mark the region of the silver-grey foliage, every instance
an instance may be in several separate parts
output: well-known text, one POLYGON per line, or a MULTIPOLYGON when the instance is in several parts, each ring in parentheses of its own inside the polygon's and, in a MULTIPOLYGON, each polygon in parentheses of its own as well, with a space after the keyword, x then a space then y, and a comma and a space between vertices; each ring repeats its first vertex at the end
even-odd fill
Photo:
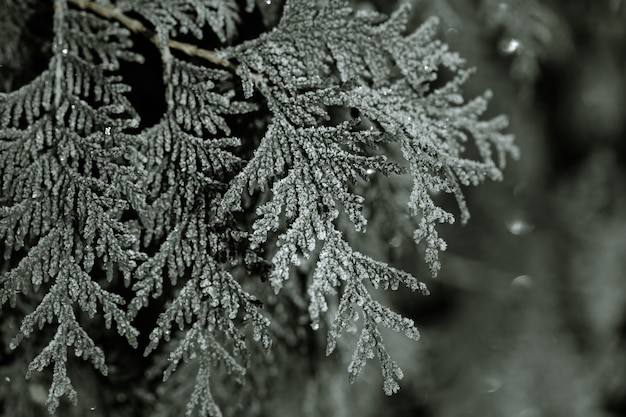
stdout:
MULTIPOLYGON (((136 315, 155 299, 167 298, 145 351, 147 356, 164 341, 172 348, 164 375, 167 380, 182 361, 198 357, 199 369, 187 413, 221 415, 208 387, 212 370, 217 365, 236 378, 246 373, 250 342, 260 341, 265 349, 271 349, 270 312, 264 312, 251 284, 270 262, 269 285, 278 294, 303 261, 313 262, 305 294, 313 330, 328 323, 328 355, 336 348, 339 336, 363 320, 348 373, 354 381, 369 358, 379 357, 387 395, 396 392, 403 373, 387 353, 379 328, 386 327, 418 340, 416 325, 374 299, 370 288, 397 289, 400 284, 427 295, 426 286, 411 275, 354 250, 344 234, 349 223, 358 231, 366 231, 365 201, 353 185, 366 182, 372 172, 410 177, 413 185, 407 209, 419 222, 413 238, 425 244, 425 260, 435 276, 440 267, 438 253, 447 247, 435 226, 455 221, 454 215, 440 207, 432 193, 450 193, 457 199, 462 223, 469 218, 461 187, 501 178, 507 155, 518 155, 511 136, 502 133, 507 119, 481 120, 490 92, 466 102, 459 89, 470 74, 460 57, 435 38, 437 21, 433 18, 411 33, 405 33, 410 9, 403 6, 391 16, 353 10, 342 0, 315 3, 287 0, 278 25, 255 39, 237 43, 240 21, 255 5, 250 0, 242 11, 236 1, 108 1, 54 0, 53 54, 47 69, 24 87, 0 95, 0 235, 3 241, 5 265, 0 280, 0 304, 15 306, 18 298, 32 299, 34 308, 25 317, 11 345, 12 350, 42 327, 54 329, 54 335, 31 364, 27 374, 52 366, 53 377, 47 402, 52 413, 64 395, 76 402, 76 393, 65 369, 70 351, 106 374, 105 354, 85 331, 79 311, 98 319, 137 346, 136 315), (131 49, 130 30, 150 37, 162 56, 166 109, 157 125, 141 130, 137 113, 126 97, 129 87, 120 80, 120 61, 142 61, 131 49), (209 51, 173 40, 181 34, 195 38, 200 46, 204 28, 211 29, 221 44, 209 51), (259 137, 236 137, 231 131, 244 120, 262 127, 259 137), (128 300, 115 292, 116 282, 123 282, 133 294, 128 300), (337 109, 351 109, 355 115, 336 120, 337 109), (466 157, 466 144, 477 150, 477 160, 466 157), (206 60, 186 59, 174 49, 206 60), (453 76, 440 80, 443 69, 453 76)), ((18 49, 2 48, 0 59, 9 60, 18 49)), ((5 1, 9 10, 18 3, 5 1)))

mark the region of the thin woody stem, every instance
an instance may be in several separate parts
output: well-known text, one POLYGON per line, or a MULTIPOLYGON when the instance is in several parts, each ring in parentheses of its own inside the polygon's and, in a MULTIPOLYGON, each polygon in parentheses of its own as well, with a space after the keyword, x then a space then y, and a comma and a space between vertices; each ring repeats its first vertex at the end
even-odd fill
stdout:
MULTIPOLYGON (((68 2, 81 9, 91 11, 105 18, 115 20, 133 32, 144 36, 157 46, 161 46, 156 32, 148 28, 139 20, 130 17, 121 12, 118 8, 113 5, 96 3, 89 0, 68 0, 68 2)), ((201 58, 214 64, 233 70, 237 70, 238 66, 220 56, 218 52, 212 50, 204 49, 192 44, 177 41, 171 39, 167 39, 167 46, 172 49, 182 52, 189 56, 201 58)), ((263 81, 264 77, 260 74, 253 74, 255 83, 263 81)))

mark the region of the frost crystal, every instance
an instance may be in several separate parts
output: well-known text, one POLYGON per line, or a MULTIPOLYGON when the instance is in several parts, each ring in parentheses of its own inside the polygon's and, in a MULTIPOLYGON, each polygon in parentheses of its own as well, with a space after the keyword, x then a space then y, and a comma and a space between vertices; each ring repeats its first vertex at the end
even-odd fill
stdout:
MULTIPOLYGON (((389 17, 373 12, 352 10, 345 0, 314 2, 286 0, 276 27, 251 40, 238 33, 241 19, 256 6, 264 13, 277 12, 276 3, 247 1, 244 12, 235 0, 121 0, 117 1, 55 0, 53 54, 47 69, 17 91, 0 94, 0 235, 5 262, 0 267, 0 308, 9 303, 12 315, 27 309, 10 347, 14 350, 32 338, 50 335, 28 367, 27 375, 52 369, 47 408, 54 413, 63 397, 75 402, 78 394, 69 377, 70 354, 88 361, 102 374, 108 374, 109 347, 97 345, 115 332, 136 348, 143 339, 134 326, 141 314, 152 314, 155 325, 142 348, 154 364, 145 378, 161 373, 169 388, 157 390, 154 401, 164 404, 184 391, 187 414, 221 416, 218 382, 226 379, 240 383, 248 378, 247 369, 260 365, 273 340, 297 339, 301 325, 328 330, 327 354, 341 347, 337 342, 344 332, 359 333, 347 374, 353 382, 370 358, 379 358, 385 394, 397 392, 402 373, 385 348, 380 328, 388 328, 416 341, 420 336, 414 322, 391 310, 373 297, 373 289, 395 290, 401 285, 425 295, 429 292, 414 276, 353 250, 349 237, 367 230, 371 190, 384 196, 379 180, 393 176, 393 187, 406 187, 411 193, 406 210, 415 221, 414 241, 423 242, 425 260, 435 276, 440 268, 439 253, 447 247, 436 226, 455 221, 456 215, 439 207, 435 193, 452 194, 458 203, 461 223, 470 218, 461 188, 500 178, 507 158, 518 154, 502 116, 482 121, 490 93, 465 102, 460 90, 470 73, 459 56, 435 38, 437 20, 432 18, 408 35, 409 7, 403 6, 389 17), (161 56, 165 111, 153 126, 144 127, 128 98, 122 61, 143 61, 131 44, 130 32, 146 37, 161 56), (289 315, 284 304, 302 311, 289 315), (470 142, 477 159, 467 157, 470 142), (452 77, 437 79, 443 70, 452 77)), ((405 239, 394 230, 388 246, 398 247, 405 239)), ((388 200, 383 207, 397 217, 402 212, 388 200)), ((523 45, 507 45, 513 54, 523 45)))
POLYGON ((76 356, 91 361, 95 369, 107 375, 104 354, 85 330, 76 313, 81 311, 91 318, 102 311, 107 329, 115 322, 117 331, 136 347, 138 333, 123 310, 124 298, 107 290, 107 280, 99 280, 91 273, 98 260, 98 274, 112 280, 115 273, 128 279, 144 255, 134 250, 136 243, 129 224, 120 220, 119 213, 127 207, 129 194, 135 189, 130 176, 132 171, 123 166, 132 161, 134 142, 121 132, 132 124, 133 113, 116 79, 105 74, 103 68, 118 69, 121 52, 128 43, 126 32, 117 28, 108 28, 107 41, 101 44, 100 64, 93 63, 94 56, 86 50, 85 39, 79 34, 86 29, 104 41, 105 22, 59 6, 55 21, 55 34, 69 46, 56 51, 47 70, 31 83, 14 92, 0 97, 0 170, 2 177, 2 194, 0 210, 0 235, 5 243, 5 259, 15 251, 27 249, 27 255, 2 275, 0 282, 0 306, 8 301, 15 306, 18 293, 30 295, 44 288, 45 294, 34 309, 24 318, 17 334, 10 345, 14 348, 42 327, 56 326, 56 332, 47 345, 31 362, 27 376, 50 365, 54 369, 47 405, 52 413, 64 395, 75 403, 76 394, 65 368, 70 347, 76 356), (103 134, 106 125, 115 139, 107 144, 103 134), (115 108, 127 108, 127 117, 120 117, 115 108), (55 106, 51 105, 51 86, 55 86, 55 106), (37 205, 23 199, 25 189, 37 205), (58 70, 73 76, 59 79, 58 70), (120 156, 123 148, 127 156, 120 156))

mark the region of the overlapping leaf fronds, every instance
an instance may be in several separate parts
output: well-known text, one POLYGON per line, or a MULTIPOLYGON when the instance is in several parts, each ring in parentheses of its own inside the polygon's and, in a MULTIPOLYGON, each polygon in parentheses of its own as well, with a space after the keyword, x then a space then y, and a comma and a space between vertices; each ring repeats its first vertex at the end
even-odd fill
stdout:
POLYGON ((186 414, 221 415, 211 391, 211 376, 218 368, 239 382, 250 364, 250 342, 271 348, 270 311, 263 312, 260 287, 266 282, 278 296, 289 281, 303 280, 298 297, 307 300, 311 327, 328 329, 327 354, 333 353, 343 332, 361 327, 348 372, 353 381, 370 358, 380 359, 385 393, 396 393, 403 373, 384 348, 381 327, 397 331, 416 341, 419 335, 414 323, 374 299, 373 289, 397 289, 400 284, 426 295, 426 286, 411 275, 352 249, 349 229, 364 233, 368 221, 359 187, 366 186, 372 172, 409 178, 412 186, 407 212, 416 220, 415 241, 424 243, 426 262, 435 276, 440 268, 439 253, 447 247, 436 226, 454 221, 455 215, 442 208, 433 194, 444 192, 457 198, 462 223, 469 218, 461 187, 501 178, 507 157, 518 155, 503 118, 482 120, 490 92, 466 102, 460 90, 470 73, 461 58, 436 39, 436 19, 407 34, 408 6, 388 17, 377 13, 352 10, 343 0, 331 0, 320 5, 298 0, 286 1, 278 26, 254 39, 237 43, 243 14, 252 10, 253 2, 183 0, 98 2, 54 1, 54 50, 48 69, 21 89, 0 96, 0 227, 6 262, 0 280, 0 304, 16 304, 19 297, 30 297, 37 306, 24 317, 13 346, 35 333, 35 326, 52 329, 52 339, 29 366, 29 372, 54 367, 48 405, 53 412, 64 395, 75 401, 77 395, 67 374, 68 350, 91 361, 97 370, 106 375, 105 351, 94 342, 82 323, 89 318, 102 319, 136 347, 139 334, 134 321, 149 308, 157 309, 144 354, 168 350, 166 363, 154 361, 167 380, 186 360, 198 367, 186 414), (124 25, 157 44, 163 66, 165 112, 155 125, 141 129, 123 77, 122 60, 139 60, 124 25), (217 45, 202 45, 207 30, 215 35, 217 45), (305 262, 311 263, 310 271, 294 273, 305 262), (195 39, 203 50, 182 40, 195 39))

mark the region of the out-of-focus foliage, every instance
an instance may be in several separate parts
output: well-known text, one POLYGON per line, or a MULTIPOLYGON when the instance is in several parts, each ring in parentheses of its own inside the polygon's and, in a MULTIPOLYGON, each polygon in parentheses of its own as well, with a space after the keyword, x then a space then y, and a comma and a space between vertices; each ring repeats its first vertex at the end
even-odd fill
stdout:
POLYGON ((36 7, 37 0, 7 0, 2 3, 4 11, 0 16, 0 60, 0 92, 8 92, 25 83, 34 77, 46 67, 49 54, 52 23, 49 18, 50 3, 43 7, 36 7), (30 45, 27 49, 23 45, 30 45))

